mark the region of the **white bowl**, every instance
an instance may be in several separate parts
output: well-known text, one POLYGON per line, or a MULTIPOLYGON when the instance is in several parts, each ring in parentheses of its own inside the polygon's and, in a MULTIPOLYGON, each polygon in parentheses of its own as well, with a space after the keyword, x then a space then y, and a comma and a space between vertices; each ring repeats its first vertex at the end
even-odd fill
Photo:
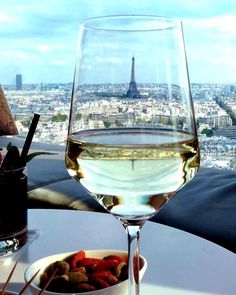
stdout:
MULTIPOLYGON (((30 291, 34 295, 38 295, 41 289, 39 287, 40 277, 48 265, 56 261, 65 259, 67 257, 77 252, 68 252, 66 253, 62 253, 45 257, 36 261, 29 266, 26 270, 24 276, 26 282, 28 282, 36 272, 40 269, 39 273, 33 281, 29 286, 30 291)), ((89 295, 126 295, 128 288, 128 279, 112 286, 94 291, 75 293, 60 293, 48 291, 44 291, 43 294, 48 295, 67 295, 71 294, 76 295, 74 294, 82 295, 80 294, 89 295)), ((127 251, 111 250, 85 250, 86 257, 93 258, 102 258, 109 255, 117 255, 121 257, 126 259, 128 255, 127 256, 127 251)), ((147 267, 147 263, 146 259, 142 256, 140 256, 140 270, 139 275, 141 280, 145 272, 147 267)))
MULTIPOLYGON (((19 293, 14 291, 6 290, 4 294, 7 295, 18 295, 19 293)), ((0 295, 2 293, 2 289, 0 289, 0 295)))

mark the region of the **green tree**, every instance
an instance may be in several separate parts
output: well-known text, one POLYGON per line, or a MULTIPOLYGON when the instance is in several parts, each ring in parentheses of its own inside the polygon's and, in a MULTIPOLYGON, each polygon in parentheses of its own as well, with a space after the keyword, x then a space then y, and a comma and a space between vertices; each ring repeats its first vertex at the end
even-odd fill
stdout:
POLYGON ((52 121, 55 122, 65 122, 68 118, 69 117, 65 114, 57 113, 59 114, 57 114, 52 117, 52 121))
POLYGON ((111 125, 112 124, 108 121, 103 121, 104 126, 105 128, 109 128, 111 125))
POLYGON ((78 112, 76 115, 76 120, 78 121, 82 118, 82 114, 78 112))
POLYGON ((206 134, 207 137, 209 137, 213 136, 213 130, 209 128, 204 128, 201 133, 202 134, 206 134))
POLYGON ((31 123, 31 120, 29 119, 25 119, 21 122, 24 127, 29 127, 31 123))
POLYGON ((120 127, 124 125, 118 120, 115 120, 115 125, 116 123, 117 127, 120 127))

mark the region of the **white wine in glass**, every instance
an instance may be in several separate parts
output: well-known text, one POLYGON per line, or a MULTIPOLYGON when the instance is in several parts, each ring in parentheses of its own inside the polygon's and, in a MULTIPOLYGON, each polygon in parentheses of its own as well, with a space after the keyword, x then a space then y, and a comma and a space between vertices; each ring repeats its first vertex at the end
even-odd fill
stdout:
POLYGON ((80 29, 76 66, 74 78, 66 153, 66 166, 71 176, 82 184, 101 205, 122 222, 126 230, 128 238, 129 266, 129 295, 139 295, 139 266, 138 251, 140 230, 144 223, 154 215, 184 186, 193 178, 199 168, 200 158, 193 104, 191 96, 181 22, 169 18, 154 16, 125 15, 91 18, 82 22, 80 29))

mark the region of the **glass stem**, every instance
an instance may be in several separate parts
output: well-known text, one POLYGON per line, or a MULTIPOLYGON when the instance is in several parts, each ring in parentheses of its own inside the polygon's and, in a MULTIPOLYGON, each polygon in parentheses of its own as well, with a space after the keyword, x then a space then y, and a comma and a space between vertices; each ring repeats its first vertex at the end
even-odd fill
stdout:
POLYGON ((139 295, 140 293, 139 278, 139 243, 140 229, 141 229, 140 225, 128 225, 126 226, 126 230, 128 237, 128 255, 129 271, 128 275, 129 279, 129 295, 139 295))

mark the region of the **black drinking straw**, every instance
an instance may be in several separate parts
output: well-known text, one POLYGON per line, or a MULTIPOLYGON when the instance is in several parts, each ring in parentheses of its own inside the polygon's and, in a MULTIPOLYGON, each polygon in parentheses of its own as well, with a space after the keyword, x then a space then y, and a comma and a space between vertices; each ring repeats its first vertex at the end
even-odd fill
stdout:
POLYGON ((21 156, 20 156, 23 163, 26 163, 26 158, 28 154, 28 152, 30 148, 31 143, 36 129, 40 116, 39 114, 34 114, 34 116, 29 129, 24 145, 22 149, 21 156))

